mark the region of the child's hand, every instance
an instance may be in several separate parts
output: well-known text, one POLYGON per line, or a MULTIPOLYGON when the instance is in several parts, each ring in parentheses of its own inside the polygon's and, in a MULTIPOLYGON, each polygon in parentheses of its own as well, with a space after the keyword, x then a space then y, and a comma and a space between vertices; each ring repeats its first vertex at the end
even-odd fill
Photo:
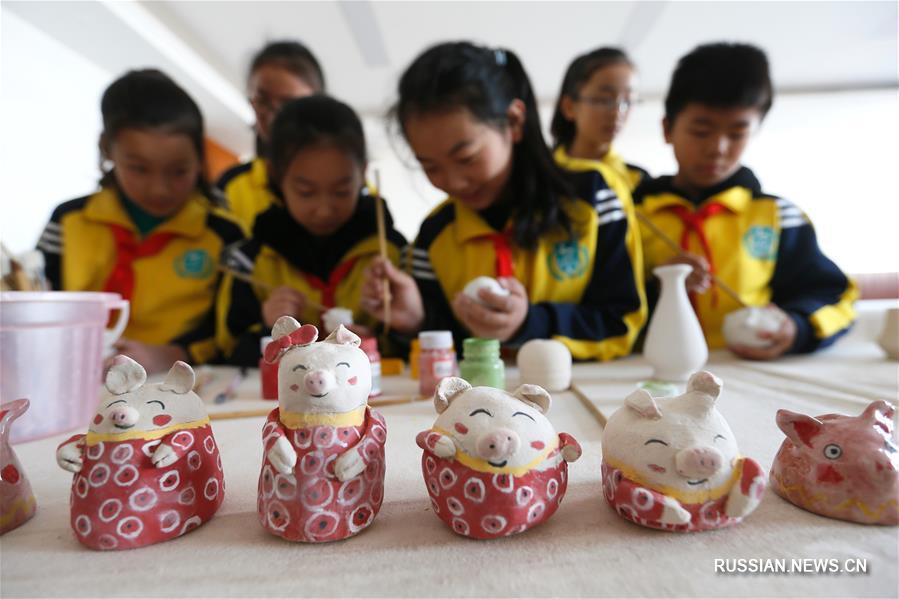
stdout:
POLYGON ((476 337, 497 339, 501 342, 506 342, 514 336, 526 318, 529 306, 527 291, 519 281, 512 277, 498 278, 499 284, 509 291, 509 295, 497 295, 486 289, 479 289, 479 297, 486 305, 481 304, 463 293, 458 293, 452 303, 453 310, 458 320, 476 337))
MULTIPOLYGON (((158 345, 146 344, 138 341, 122 338, 113 345, 117 354, 128 356, 143 366, 148 375, 169 370, 176 361, 190 362, 190 358, 182 347, 175 345, 158 345)), ((109 357, 104 364, 104 371, 111 367, 114 357, 109 357)))
POLYGON ((771 340, 771 345, 764 347, 751 347, 740 345, 729 346, 730 350, 739 357, 752 360, 770 360, 778 358, 790 349, 794 343, 797 332, 794 320, 772 303, 767 307, 782 312, 782 325, 777 331, 771 332, 759 331, 757 337, 771 340))
POLYGON ((390 292, 390 315, 391 327, 400 333, 409 334, 417 332, 421 327, 424 320, 424 311, 422 299, 415 281, 411 276, 395 267, 390 261, 378 257, 373 260, 365 272, 361 298, 362 307, 366 312, 380 321, 384 321, 386 308, 383 301, 384 279, 387 278, 390 292))
POLYGON ((263 304, 262 309, 263 321, 267 328, 271 329, 280 317, 286 315, 299 319, 306 306, 306 297, 301 293, 295 289, 285 286, 275 288, 263 304))
POLYGON ((664 265, 679 264, 686 264, 692 267, 693 270, 686 280, 686 288, 689 293, 705 293, 709 288, 711 284, 711 280, 710 267, 708 262, 704 257, 692 254, 685 254, 668 260, 664 265))

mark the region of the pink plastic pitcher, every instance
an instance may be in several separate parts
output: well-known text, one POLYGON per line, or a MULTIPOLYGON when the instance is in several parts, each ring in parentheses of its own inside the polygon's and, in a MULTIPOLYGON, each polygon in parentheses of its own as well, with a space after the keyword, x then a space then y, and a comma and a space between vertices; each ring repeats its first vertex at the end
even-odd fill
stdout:
POLYGON ((40 438, 76 428, 85 428, 95 411, 100 389, 104 351, 119 339, 128 321, 130 304, 118 294, 94 292, 2 292, 0 296, 0 396, 4 402, 23 397, 30 399, 32 407, 18 422, 10 438, 13 443, 40 438), (106 328, 113 311, 120 311, 112 330, 106 328))

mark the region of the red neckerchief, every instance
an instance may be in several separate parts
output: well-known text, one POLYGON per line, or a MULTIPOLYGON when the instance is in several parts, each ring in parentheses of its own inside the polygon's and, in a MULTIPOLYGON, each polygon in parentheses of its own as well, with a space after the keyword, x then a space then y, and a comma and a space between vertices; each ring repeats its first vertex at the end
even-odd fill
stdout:
POLYGON ((125 299, 131 299, 133 294, 135 282, 135 276, 133 268, 133 262, 138 259, 155 255, 162 251, 165 247, 177 234, 170 232, 159 232, 151 234, 142 240, 138 240, 135 232, 123 226, 110 223, 108 225, 115 241, 116 259, 114 266, 103 287, 103 291, 118 293, 125 299))

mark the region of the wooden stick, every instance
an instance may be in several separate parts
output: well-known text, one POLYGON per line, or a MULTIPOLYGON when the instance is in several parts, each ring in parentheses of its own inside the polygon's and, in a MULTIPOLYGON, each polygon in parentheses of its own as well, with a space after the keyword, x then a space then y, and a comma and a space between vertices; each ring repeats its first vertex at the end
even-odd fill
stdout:
MULTIPOLYGON (((635 212, 639 220, 651 230, 654 234, 658 238, 673 251, 675 252, 678 257, 687 255, 683 249, 666 235, 649 217, 636 210, 635 212)), ((743 308, 749 307, 736 292, 730 286, 725 283, 714 273, 709 273, 716 285, 743 308)))
MULTIPOLYGON (((260 281, 247 274, 230 269, 220 263, 216 268, 221 272, 232 275, 236 279, 240 280, 249 284, 257 286, 267 291, 271 291, 276 288, 276 286, 260 281)), ((320 312, 324 312, 329 309, 320 304, 307 299, 307 306, 320 312)))
POLYGON ((591 414, 603 429, 605 427, 607 420, 605 416, 576 384, 572 383, 572 384, 569 390, 579 399, 582 404, 591 414))
MULTIPOLYGON (((266 416, 277 406, 277 402, 273 402, 272 408, 267 408, 248 410, 225 412, 213 412, 209 414, 210 420, 223 420, 260 417, 266 416)), ((413 403, 428 398, 409 396, 402 396, 398 397, 386 397, 382 399, 373 399, 368 402, 371 407, 381 407, 413 403)))
MULTIPOLYGON (((376 168, 374 172, 375 184, 375 192, 376 214, 378 235, 380 256, 383 260, 388 260, 385 219, 384 212, 383 199, 381 196, 381 186, 379 172, 376 168)), ((383 288, 384 318, 384 332, 389 333, 391 324, 390 315, 390 308, 391 298, 388 277, 384 277, 382 281, 383 288)))

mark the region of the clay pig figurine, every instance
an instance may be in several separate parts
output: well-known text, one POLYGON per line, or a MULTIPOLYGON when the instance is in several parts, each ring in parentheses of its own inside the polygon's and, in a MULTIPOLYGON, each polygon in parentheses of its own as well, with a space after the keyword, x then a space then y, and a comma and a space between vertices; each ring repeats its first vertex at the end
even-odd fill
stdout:
POLYGON ((30 403, 26 398, 0 404, 0 535, 19 527, 33 517, 36 511, 36 502, 29 482, 15 453, 8 442, 12 423, 27 411, 30 403))
POLYGON ((874 401, 857 417, 834 414, 812 417, 780 409, 776 417, 778 426, 787 436, 775 458, 771 471, 772 484, 776 493, 801 508, 828 517, 868 524, 899 525, 899 453, 892 437, 894 407, 885 401, 874 401))
POLYGON ((722 382, 709 372, 701 371, 690 376, 685 394, 668 398, 654 398, 642 388, 626 397, 625 404, 610 417, 603 433, 602 483, 606 500, 623 518, 647 527, 675 531, 698 531, 721 528, 738 523, 758 506, 766 485, 765 473, 756 461, 739 456, 735 435, 714 405, 722 389, 722 382))
POLYGON ((203 402, 193 391, 194 371, 180 360, 173 365, 162 383, 146 384, 145 368, 130 358, 118 355, 106 376, 105 385, 111 396, 103 399, 86 435, 75 435, 59 446, 56 456, 58 465, 74 474, 71 496, 71 525, 79 542, 93 549, 110 550, 132 549, 176 538, 210 520, 223 502, 224 488, 221 459, 203 402))
POLYGON ((433 427, 417 435, 416 441, 423 450, 422 469, 434 512, 457 534, 478 539, 489 539, 522 532, 545 521, 556 511, 564 496, 567 486, 567 463, 577 461, 582 450, 574 438, 564 433, 557 434, 546 416, 551 404, 551 397, 541 386, 523 385, 512 394, 489 387, 472 387, 462 378, 449 377, 441 380, 433 398, 439 415, 433 427))
POLYGON ((291 541, 318 542, 339 540, 357 534, 372 523, 382 504, 385 460, 386 425, 381 415, 370 410, 367 404, 371 386, 371 368, 369 359, 359 347, 360 338, 340 324, 324 341, 316 342, 318 331, 313 325, 301 325, 290 316, 283 316, 276 323, 265 357, 270 363, 280 359, 278 374, 279 407, 272 411, 263 429, 264 457, 259 481, 257 508, 261 523, 269 532, 291 541))

